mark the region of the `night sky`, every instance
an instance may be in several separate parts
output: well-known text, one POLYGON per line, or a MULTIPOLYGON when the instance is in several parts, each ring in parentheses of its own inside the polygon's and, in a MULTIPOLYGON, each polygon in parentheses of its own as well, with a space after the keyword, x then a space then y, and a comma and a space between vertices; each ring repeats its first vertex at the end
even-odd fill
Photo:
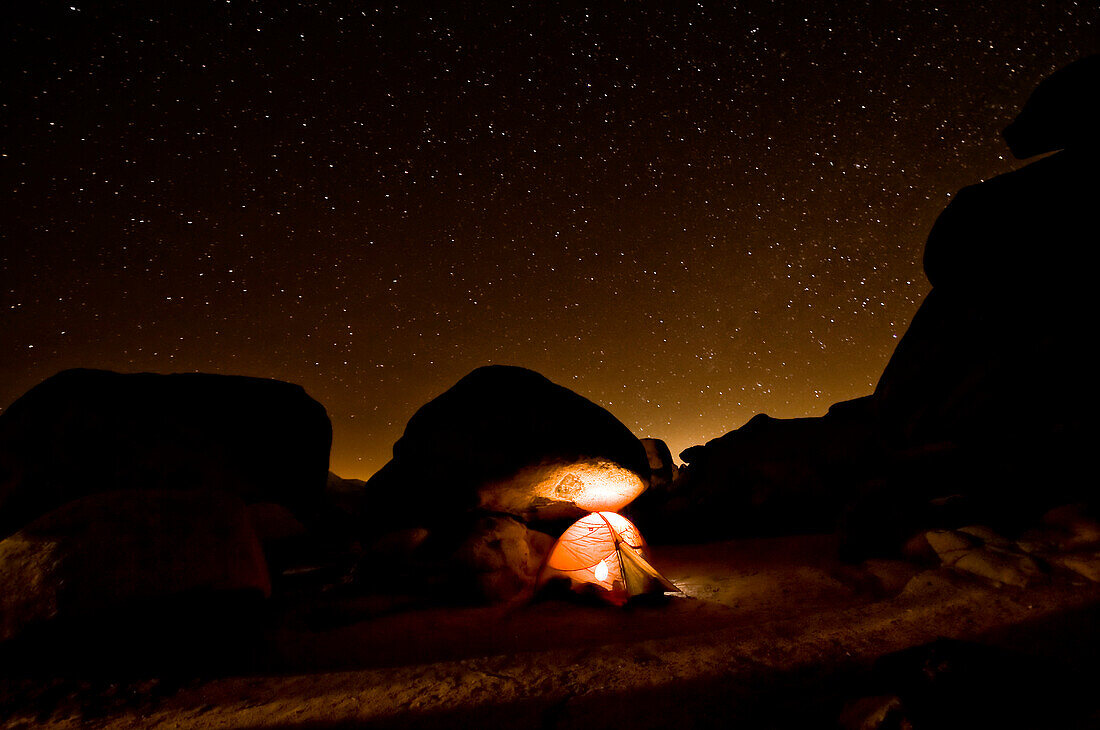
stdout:
POLYGON ((998 135, 1040 78, 1100 46, 1100 4, 1094 2, 678 3, 623 2, 594 5, 449 3, 442 7, 318 3, 283 11, 273 3, 218 2, 89 4, 73 0, 4 9, 0 295, 0 407, 64 367, 245 374, 298 382, 327 408, 334 425, 333 471, 362 479, 381 466, 412 412, 471 370, 487 363, 525 365, 607 407, 638 435, 665 438, 674 453, 734 429, 759 412, 785 417, 822 414, 831 403, 869 393, 928 288, 919 263, 929 226, 957 188, 1017 167, 998 135))

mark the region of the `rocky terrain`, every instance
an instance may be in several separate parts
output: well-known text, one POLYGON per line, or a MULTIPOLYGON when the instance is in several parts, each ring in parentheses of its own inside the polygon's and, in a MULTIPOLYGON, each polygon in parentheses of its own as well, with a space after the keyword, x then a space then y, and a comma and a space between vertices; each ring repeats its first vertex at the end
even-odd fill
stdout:
POLYGON ((897 727, 901 717, 919 727, 1092 727, 1100 718, 1092 691, 1100 587, 1063 566, 1027 558, 1018 546, 1004 551, 975 537, 957 539, 962 554, 921 562, 876 560, 853 566, 837 561, 835 535, 752 539, 668 547, 658 553, 657 566, 683 589, 684 594, 624 609, 547 599, 517 606, 425 605, 408 596, 286 598, 250 616, 264 625, 245 641, 241 635, 227 647, 165 647, 135 664, 101 666, 99 648, 89 646, 84 664, 57 672, 9 677, 3 682, 3 719, 8 727, 357 727, 364 723, 387 727, 588 727, 593 722, 613 720, 643 727, 724 727, 735 721, 749 727, 897 727))

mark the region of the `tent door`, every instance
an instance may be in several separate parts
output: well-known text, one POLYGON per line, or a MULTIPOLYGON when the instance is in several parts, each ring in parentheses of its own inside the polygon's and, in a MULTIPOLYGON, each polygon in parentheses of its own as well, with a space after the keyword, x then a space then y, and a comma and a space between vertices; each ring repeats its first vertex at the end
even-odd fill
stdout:
POLYGON ((646 560, 625 543, 619 543, 618 550, 625 586, 631 596, 647 592, 651 589, 652 583, 656 582, 666 591, 679 592, 678 588, 662 575, 646 560))

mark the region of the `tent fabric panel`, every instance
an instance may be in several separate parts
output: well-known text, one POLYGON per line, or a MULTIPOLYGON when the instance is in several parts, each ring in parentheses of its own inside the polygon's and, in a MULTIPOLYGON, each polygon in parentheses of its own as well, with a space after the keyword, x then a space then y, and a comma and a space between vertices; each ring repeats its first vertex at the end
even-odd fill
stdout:
POLYGON ((620 540, 635 548, 640 548, 645 547, 645 542, 635 525, 625 518, 618 514, 613 512, 600 512, 599 515, 608 522, 618 535, 620 540))
POLYGON ((661 585, 664 590, 674 592, 680 592, 678 588, 655 568, 641 555, 627 547, 619 549, 627 576, 628 589, 632 580, 636 580, 640 575, 643 587, 640 592, 649 591, 651 583, 655 582, 661 585))
POLYGON ((604 544, 579 544, 573 543, 563 544, 553 552, 548 563, 551 567, 568 570, 594 566, 614 551, 614 544, 608 539, 604 544))
POLYGON ((641 594, 646 592, 652 582, 651 576, 640 566, 638 561, 631 560, 632 552, 631 548, 625 547, 619 551, 619 557, 623 570, 623 582, 628 593, 632 596, 641 594))
POLYGON ((594 513, 574 523, 564 532, 555 545, 547 561, 549 567, 561 570, 574 570, 585 567, 595 566, 614 551, 614 536, 607 523, 594 513))
POLYGON ((599 580, 596 575, 596 568, 600 561, 593 566, 569 570, 564 570, 555 568, 550 571, 568 578, 578 584, 591 583, 599 585, 609 590, 613 588, 615 581, 622 581, 619 559, 612 553, 603 561, 607 568, 607 577, 603 580, 599 580))

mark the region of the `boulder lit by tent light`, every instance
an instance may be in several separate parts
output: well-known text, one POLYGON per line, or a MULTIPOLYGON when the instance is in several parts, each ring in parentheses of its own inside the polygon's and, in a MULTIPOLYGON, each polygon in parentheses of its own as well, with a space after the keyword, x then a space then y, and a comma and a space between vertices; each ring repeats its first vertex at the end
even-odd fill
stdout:
POLYGON ((568 579, 573 590, 579 592, 594 592, 611 603, 622 605, 632 597, 646 593, 679 592, 677 587, 652 566, 649 560, 649 550, 637 527, 627 519, 614 512, 594 512, 573 523, 561 536, 551 550, 539 578, 540 586, 559 577, 568 579))
POLYGON ((530 519, 568 519, 592 512, 605 511, 614 512, 626 506, 646 489, 647 483, 635 472, 611 461, 600 459, 583 459, 574 461, 544 462, 526 467, 505 479, 486 485, 479 489, 479 506, 482 510, 523 515, 530 519))

